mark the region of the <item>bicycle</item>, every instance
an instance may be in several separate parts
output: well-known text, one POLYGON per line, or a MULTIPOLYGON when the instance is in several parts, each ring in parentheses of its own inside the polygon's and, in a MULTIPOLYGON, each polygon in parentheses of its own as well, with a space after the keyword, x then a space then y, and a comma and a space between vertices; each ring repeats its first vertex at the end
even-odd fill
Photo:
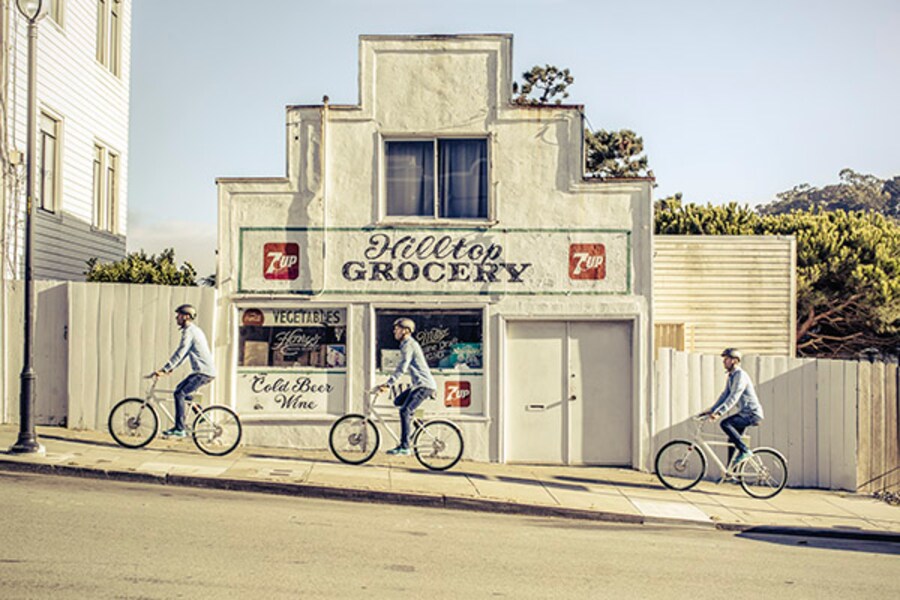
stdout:
POLYGON ((745 492, 755 498, 765 499, 774 497, 785 487, 787 480, 787 463, 783 455, 773 448, 763 447, 752 449, 752 456, 736 465, 732 462, 726 467, 712 449, 712 446, 731 446, 730 442, 720 437, 705 436, 702 430, 703 424, 708 418, 699 415, 691 418, 698 423, 691 439, 675 439, 662 446, 656 455, 655 462, 656 475, 664 486, 672 490, 683 491, 691 489, 706 475, 708 463, 707 454, 711 457, 723 475, 716 484, 729 480, 739 482, 745 492))
MULTIPOLYGON (((378 388, 368 393, 364 401, 364 413, 349 413, 338 419, 332 426, 329 433, 329 446, 332 452, 341 462, 354 465, 362 464, 370 460, 379 448, 381 436, 376 421, 400 444, 400 438, 387 424, 379 409, 389 409, 396 411, 395 406, 377 405, 378 388), (374 396, 375 400, 371 402, 369 396, 374 396)), ((461 459, 464 447, 462 434, 458 427, 449 420, 437 418, 423 419, 424 410, 420 408, 416 410, 411 423, 413 430, 411 443, 413 452, 418 461, 429 470, 442 471, 451 468, 461 459)))
MULTIPOLYGON (((160 394, 171 394, 170 390, 157 390, 158 378, 150 374, 147 379, 153 379, 143 399, 132 397, 121 400, 111 410, 108 419, 108 426, 110 434, 119 445, 129 448, 140 448, 145 446, 156 437, 160 423, 159 410, 163 412, 170 422, 174 423, 174 417, 163 403, 164 399, 160 394)), ((194 398, 188 398, 184 409, 194 416, 193 422, 187 429, 197 447, 207 455, 222 456, 228 454, 239 444, 242 434, 242 426, 238 415, 228 407, 215 405, 202 409, 194 398)))

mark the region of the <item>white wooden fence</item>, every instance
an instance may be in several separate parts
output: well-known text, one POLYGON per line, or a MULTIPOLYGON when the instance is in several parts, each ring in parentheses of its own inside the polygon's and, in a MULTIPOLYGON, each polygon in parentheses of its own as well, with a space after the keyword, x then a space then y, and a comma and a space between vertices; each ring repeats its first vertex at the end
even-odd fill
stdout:
MULTIPOLYGON (((184 303, 194 304, 198 310, 198 324, 208 335, 212 335, 215 309, 215 290, 211 288, 69 282, 36 282, 37 308, 35 347, 35 418, 37 424, 67 425, 71 428, 104 430, 110 406, 125 396, 142 395, 146 383, 142 376, 163 365, 177 345, 180 333, 174 318, 174 307, 184 303)), ((20 372, 22 365, 22 308, 23 288, 21 282, 11 282, 8 289, 6 356, 6 403, 3 420, 17 420, 20 372)), ((188 372, 190 367, 185 363, 164 385, 171 388, 188 372)))
MULTIPOLYGON (((858 457, 859 431, 868 438, 868 422, 859 428, 858 405, 867 405, 872 386, 869 363, 750 355, 744 358, 742 366, 755 383, 766 417, 759 427, 749 429, 753 446, 773 446, 785 455, 789 464, 789 485, 853 490, 864 489, 867 484, 860 477, 873 477, 857 469, 858 457)), ((689 417, 712 404, 724 388, 725 376, 719 356, 693 354, 662 348, 656 363, 656 391, 651 420, 654 451, 671 438, 682 436, 690 430, 689 417)), ((884 458, 878 465, 888 471, 890 458, 884 458)), ((896 445, 883 444, 888 454, 896 452, 896 445)), ((892 389, 887 377, 883 389, 892 389)), ((896 410, 891 417, 896 421, 896 410)))

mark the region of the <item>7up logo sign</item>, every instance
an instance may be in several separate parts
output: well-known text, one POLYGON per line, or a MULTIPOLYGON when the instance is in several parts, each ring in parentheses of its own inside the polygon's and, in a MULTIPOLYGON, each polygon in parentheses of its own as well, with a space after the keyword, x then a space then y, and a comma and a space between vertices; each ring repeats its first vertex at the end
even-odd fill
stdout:
POLYGON ((462 408, 469 407, 471 403, 471 387, 469 381, 445 381, 444 402, 445 407, 458 407, 462 408))
POLYGON ((569 252, 569 278, 575 280, 601 280, 606 278, 606 250, 604 244, 571 244, 569 252))
POLYGON ((297 279, 299 275, 299 245, 296 243, 265 243, 263 251, 263 270, 264 278, 268 280, 290 280, 297 279))

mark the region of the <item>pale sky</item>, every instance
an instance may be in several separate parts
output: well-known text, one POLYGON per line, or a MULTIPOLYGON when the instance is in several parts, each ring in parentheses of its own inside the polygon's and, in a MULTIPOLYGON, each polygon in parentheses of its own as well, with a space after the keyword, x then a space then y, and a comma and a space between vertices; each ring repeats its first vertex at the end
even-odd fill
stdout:
POLYGON ((513 33, 514 74, 548 63, 570 68, 576 79, 566 103, 582 104, 593 129, 632 129, 644 138, 646 152, 657 180, 655 199, 682 192, 686 201, 761 203, 802 182, 817 186, 836 182, 842 167, 888 179, 900 173, 900 0, 761 0, 746 2, 707 0, 133 0, 128 249, 155 252, 174 245, 178 262, 191 261, 201 277, 213 273, 217 215, 216 177, 277 177, 285 174, 285 105, 318 104, 326 93, 335 104, 357 103, 358 37, 365 34, 513 33))

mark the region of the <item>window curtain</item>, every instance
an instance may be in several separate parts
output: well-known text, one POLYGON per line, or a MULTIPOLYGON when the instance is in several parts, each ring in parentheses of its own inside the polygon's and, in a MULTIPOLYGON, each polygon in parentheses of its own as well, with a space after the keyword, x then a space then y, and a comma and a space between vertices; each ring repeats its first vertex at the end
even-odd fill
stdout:
POLYGON ((386 155, 387 215, 396 216, 434 216, 434 145, 432 141, 423 142, 387 142, 385 148, 386 155))
POLYGON ((487 144, 485 139, 439 140, 439 156, 440 168, 439 175, 440 197, 440 218, 486 218, 488 213, 487 190, 487 144))

